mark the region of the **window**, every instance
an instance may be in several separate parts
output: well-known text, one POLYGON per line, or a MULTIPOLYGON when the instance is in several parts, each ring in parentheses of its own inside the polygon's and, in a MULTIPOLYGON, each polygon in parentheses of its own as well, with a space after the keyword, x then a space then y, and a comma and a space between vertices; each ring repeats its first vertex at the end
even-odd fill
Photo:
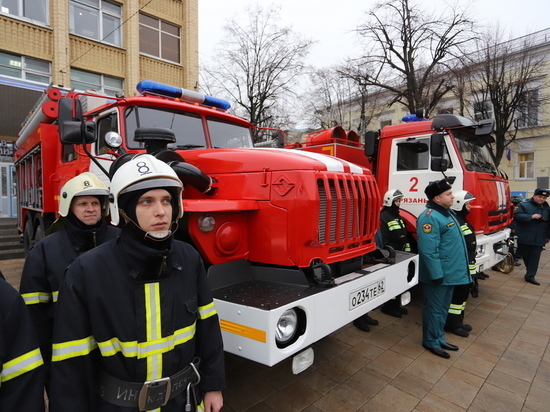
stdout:
POLYGON ((416 140, 397 143, 397 171, 414 170, 427 170, 429 167, 430 156, 428 151, 429 143, 429 139, 420 139, 416 140))
POLYGON ((483 101, 485 102, 475 102, 473 103, 474 115, 476 121, 479 121, 485 119, 489 119, 494 118, 493 110, 493 106, 491 102, 487 101, 483 101))
POLYGON ((23 17, 45 23, 48 23, 49 0, 0 0, 0 11, 3 13, 9 14, 14 16, 23 17))
POLYGON ((103 42, 119 46, 122 44, 121 33, 121 6, 104 0, 70 0, 70 32, 79 35, 103 42))
POLYGON ((51 65, 49 62, 25 56, 21 56, 3 52, 0 52, 0 75, 8 76, 31 81, 41 83, 48 84, 50 83, 51 65))
POLYGON ((158 19, 140 13, 139 19, 140 25, 140 52, 151 56, 178 63, 180 62, 180 28, 174 25, 158 19))
POLYGON ((538 90, 528 90, 523 93, 520 100, 517 111, 516 116, 516 124, 518 128, 524 128, 535 127, 539 125, 539 109, 540 103, 539 94, 538 90))
POLYGON ((71 69, 71 86, 81 91, 92 89, 98 92, 102 92, 110 96, 114 96, 119 92, 123 92, 123 80, 119 78, 76 69, 71 69))
POLYGON ((526 153, 518 153, 518 166, 517 179, 534 179, 534 152, 530 152, 526 153))

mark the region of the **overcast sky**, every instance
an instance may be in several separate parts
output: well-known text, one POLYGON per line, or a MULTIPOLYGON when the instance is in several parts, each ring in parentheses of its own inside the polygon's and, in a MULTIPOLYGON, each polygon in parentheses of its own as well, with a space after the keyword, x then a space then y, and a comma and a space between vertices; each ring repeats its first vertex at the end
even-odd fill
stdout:
MULTIPOLYGON (((200 64, 208 64, 216 45, 224 36, 223 27, 230 18, 236 18, 242 26, 246 26, 246 7, 258 3, 265 5, 270 4, 281 5, 281 26, 292 26, 294 31, 317 42, 311 50, 308 63, 318 68, 325 67, 342 62, 345 58, 353 55, 359 50, 353 30, 364 18, 365 12, 378 2, 371 0, 274 0, 255 1, 251 0, 199 0, 199 38, 200 64)), ((501 27, 513 32, 515 38, 526 34, 545 29, 550 27, 550 0, 473 0, 470 8, 471 16, 477 21, 490 25, 498 23, 501 27)), ((442 10, 446 3, 444 0, 419 0, 423 7, 429 3, 442 10)), ((469 0, 459 0, 460 3, 468 4, 469 0)))

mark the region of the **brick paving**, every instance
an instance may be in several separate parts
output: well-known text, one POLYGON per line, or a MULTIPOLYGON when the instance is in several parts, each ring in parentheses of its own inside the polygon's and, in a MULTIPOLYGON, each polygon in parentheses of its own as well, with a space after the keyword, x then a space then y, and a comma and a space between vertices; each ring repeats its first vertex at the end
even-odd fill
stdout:
MULTIPOLYGON (((540 412, 550 410, 550 309, 550 250, 545 250, 542 255, 541 266, 537 276, 541 286, 530 285, 523 280, 524 268, 522 264, 509 275, 487 269, 488 279, 480 281, 480 293, 477 299, 470 298, 467 305, 465 321, 474 327, 469 337, 448 336, 448 341, 461 347, 458 352, 451 352, 451 359, 442 359, 421 348, 421 293, 419 288, 413 288, 413 301, 408 307, 410 313, 399 320, 375 310, 369 314, 381 323, 366 334, 349 324, 314 345, 315 362, 309 369, 298 375, 292 375, 290 358, 270 368, 230 354, 226 355, 228 387, 224 392, 225 405, 222 411, 273 412, 365 411, 430 412, 434 411, 509 412, 540 412)), ((0 268, 13 286, 18 287, 23 260, 0 261, 0 268)))

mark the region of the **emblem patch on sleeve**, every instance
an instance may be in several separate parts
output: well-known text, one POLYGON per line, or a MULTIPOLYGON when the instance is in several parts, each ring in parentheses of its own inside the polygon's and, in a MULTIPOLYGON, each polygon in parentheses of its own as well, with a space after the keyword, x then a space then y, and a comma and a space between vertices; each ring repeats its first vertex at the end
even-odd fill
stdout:
POLYGON ((424 224, 423 223, 422 229, 424 233, 430 233, 432 230, 432 225, 428 223, 424 224))

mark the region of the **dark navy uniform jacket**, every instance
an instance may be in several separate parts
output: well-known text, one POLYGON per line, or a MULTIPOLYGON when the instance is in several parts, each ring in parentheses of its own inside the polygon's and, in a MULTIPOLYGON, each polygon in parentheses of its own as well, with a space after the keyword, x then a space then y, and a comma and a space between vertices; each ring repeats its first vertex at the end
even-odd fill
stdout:
POLYGON ((519 203, 514 213, 514 219, 516 223, 515 233, 518 238, 518 243, 537 246, 544 246, 547 239, 550 239, 550 208, 547 202, 545 202, 541 205, 537 204, 532 198, 530 200, 519 203), (532 214, 538 214, 542 215, 542 219, 532 219, 532 214))
MULTIPOLYGON (((201 257, 196 250, 186 243, 173 239, 170 249, 161 251, 146 246, 123 229, 118 239, 108 242, 80 256, 69 268, 61 285, 55 320, 53 345, 50 412, 71 411, 116 411, 133 412, 139 409, 114 406, 96 396, 98 384, 96 378, 99 368, 114 377, 129 382, 143 382, 172 376, 187 366, 196 355, 200 357, 201 381, 199 385, 201 393, 225 389, 224 355, 219 320, 201 257)), ((160 408, 162 412, 184 411, 186 396, 185 391, 160 408)))

